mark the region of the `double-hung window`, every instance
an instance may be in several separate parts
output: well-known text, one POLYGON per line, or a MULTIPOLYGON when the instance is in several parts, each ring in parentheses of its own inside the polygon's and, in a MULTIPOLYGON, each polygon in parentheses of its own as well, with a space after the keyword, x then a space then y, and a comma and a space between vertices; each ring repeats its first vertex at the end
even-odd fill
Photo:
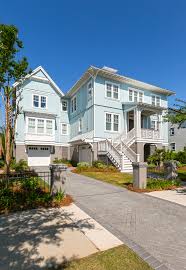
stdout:
POLYGON ((88 100, 91 100, 92 99, 93 91, 92 86, 92 82, 89 82, 87 87, 88 93, 88 100))
POLYGON ((130 88, 129 89, 129 101, 132 102, 141 102, 141 103, 143 102, 144 94, 143 92, 136 89, 130 88))
POLYGON ((68 125, 66 123, 62 123, 61 126, 61 134, 64 135, 68 135, 68 125))
POLYGON ((161 100, 160 96, 152 95, 151 99, 152 101, 152 105, 157 106, 161 106, 161 100))
POLYGON ((67 103, 67 102, 68 101, 64 100, 62 102, 62 109, 63 111, 67 111, 67 107, 68 109, 67 105, 68 107, 67 103))
POLYGON ((36 121, 34 118, 28 118, 28 133, 35 133, 36 121))
POLYGON ((53 124, 52 120, 46 120, 46 134, 51 135, 53 132, 53 124))
POLYGON ((47 106, 47 100, 46 96, 34 95, 33 96, 33 107, 40 108, 46 108, 47 106))
POLYGON ((44 134, 44 120, 42 119, 37 119, 37 133, 40 134, 44 134))
POLYGON ((108 82, 106 84, 106 96, 107 98, 111 98, 115 100, 119 100, 119 85, 108 82))
POLYGON ((35 107, 39 107, 39 96, 37 95, 33 95, 33 106, 35 107))
POLYGON ((105 122, 106 120, 105 127, 106 131, 118 132, 119 130, 119 115, 117 114, 110 113, 106 113, 105 122))
POLYGON ((72 113, 76 111, 77 107, 77 100, 76 96, 72 98, 71 103, 71 111, 72 113))

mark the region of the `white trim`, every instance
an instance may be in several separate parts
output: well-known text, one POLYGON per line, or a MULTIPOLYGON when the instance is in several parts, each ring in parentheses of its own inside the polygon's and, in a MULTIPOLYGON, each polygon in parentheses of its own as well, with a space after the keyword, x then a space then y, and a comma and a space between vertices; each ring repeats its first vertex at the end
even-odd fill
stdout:
POLYGON ((64 136, 68 136, 69 134, 69 127, 68 123, 61 122, 61 135, 64 136), (62 125, 66 125, 67 133, 65 135, 62 131, 62 125))
POLYGON ((136 88, 128 87, 128 102, 140 102, 139 99, 139 93, 142 93, 143 95, 142 99, 142 103, 144 103, 144 91, 136 88), (138 93, 137 97, 137 101, 134 101, 134 92, 137 92, 138 93), (132 93, 132 100, 133 101, 129 100, 129 93, 131 89, 132 93))
POLYGON ((32 108, 38 108, 43 110, 48 109, 48 96, 45 95, 32 93, 32 108), (39 98, 39 106, 37 107, 34 106, 34 96, 38 96, 39 98), (46 107, 41 107, 41 97, 45 97, 46 99, 46 107))
POLYGON ((121 119, 120 118, 120 114, 106 111, 104 113, 104 132, 115 133, 120 133, 120 123, 121 119), (107 130, 106 127, 106 114, 111 114, 111 130, 107 130), (114 115, 118 115, 118 131, 114 131, 113 127, 114 123, 113 121, 114 117, 114 115))
POLYGON ((33 135, 31 134, 36 135, 41 135, 54 136, 55 124, 54 119, 49 119, 45 118, 35 117, 26 116, 26 134, 33 135), (34 119, 35 121, 35 133, 32 133, 28 132, 28 119, 34 119), (38 120, 44 120, 44 133, 38 133, 37 130, 38 120), (50 134, 46 133, 46 122, 47 120, 52 121, 52 134, 50 134))
POLYGON ((160 100, 160 103, 158 107, 161 107, 161 100, 162 102, 161 97, 160 95, 152 94, 151 95, 151 104, 155 106, 157 106, 157 96, 160 100), (152 97, 155 97, 155 104, 152 103, 152 97))
POLYGON ((110 99, 116 101, 120 101, 120 84, 114 83, 110 81, 105 81, 105 97, 106 99, 110 99), (117 86, 118 88, 118 99, 114 98, 114 91, 113 86, 117 86), (111 97, 108 97, 107 94, 107 84, 110 84, 111 86, 111 97))

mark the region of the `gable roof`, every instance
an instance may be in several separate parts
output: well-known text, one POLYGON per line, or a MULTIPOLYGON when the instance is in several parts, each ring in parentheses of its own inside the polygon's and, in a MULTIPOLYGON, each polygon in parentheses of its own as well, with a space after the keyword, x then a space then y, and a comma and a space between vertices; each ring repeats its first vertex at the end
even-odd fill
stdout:
POLYGON ((112 79, 119 82, 124 83, 130 84, 132 86, 145 89, 146 90, 161 94, 167 95, 168 96, 173 95, 176 93, 170 90, 161 88, 157 86, 155 86, 151 84, 145 83, 141 81, 130 78, 111 71, 112 69, 109 70, 109 68, 100 68, 92 66, 90 66, 84 73, 82 76, 69 90, 66 95, 69 96, 73 95, 86 81, 92 77, 96 77, 98 74, 108 79, 112 79))
MULTIPOLYGON (((24 79, 26 80, 31 78, 31 77, 35 79, 36 80, 40 81, 49 82, 53 87, 59 95, 64 96, 64 94, 54 81, 52 79, 49 75, 44 69, 42 66, 40 66, 38 67, 31 72, 31 74, 27 74, 24 79), (43 74, 44 76, 40 75, 43 74), (38 73, 39 75, 39 76, 37 75, 38 73)), ((22 82, 15 82, 13 85, 13 87, 17 87, 22 82)))

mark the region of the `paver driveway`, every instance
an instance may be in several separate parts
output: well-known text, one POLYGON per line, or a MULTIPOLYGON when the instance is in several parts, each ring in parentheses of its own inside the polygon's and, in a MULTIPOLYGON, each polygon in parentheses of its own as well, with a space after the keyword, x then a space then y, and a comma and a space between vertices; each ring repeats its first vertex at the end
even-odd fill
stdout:
MULTIPOLYGON (((169 269, 182 270, 186 269, 186 207, 179 205, 143 194, 139 194, 96 180, 83 176, 71 173, 69 173, 69 180, 67 186, 68 193, 72 194, 78 206, 125 243, 129 243, 128 239, 130 239, 142 247, 160 261, 165 264, 169 269)), ((159 267, 158 270, 166 268, 159 267)))

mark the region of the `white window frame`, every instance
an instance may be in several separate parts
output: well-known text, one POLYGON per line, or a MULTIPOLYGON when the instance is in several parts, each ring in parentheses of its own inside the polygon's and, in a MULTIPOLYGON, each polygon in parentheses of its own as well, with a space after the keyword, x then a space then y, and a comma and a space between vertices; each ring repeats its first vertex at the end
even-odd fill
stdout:
POLYGON ((87 96, 89 102, 92 98, 93 96, 93 84, 92 80, 90 80, 87 85, 87 96), (91 89, 89 86, 91 83, 91 89), (91 95, 90 93, 91 90, 91 95))
POLYGON ((54 131, 54 121, 51 119, 46 119, 45 127, 45 131, 46 135, 53 135, 54 131), (52 123, 52 133, 47 133, 47 121, 51 121, 52 123))
POLYGON ((26 133, 29 134, 38 135, 42 135, 53 136, 54 135, 55 123, 53 119, 43 118, 33 117, 29 117, 29 115, 26 119, 26 133), (29 119, 34 119, 35 121, 35 129, 34 133, 29 132, 28 129, 29 119), (44 120, 44 133, 39 133, 37 132, 38 120, 44 120), (47 120, 52 121, 52 133, 50 134, 49 135, 46 131, 46 122, 47 120))
POLYGON ((69 132, 69 127, 68 123, 61 123, 61 135, 64 136, 68 136, 69 132), (63 128, 62 127, 63 125, 67 125, 66 126, 67 133, 63 133, 63 128))
POLYGON ((152 101, 152 98, 155 97, 155 105, 154 106, 157 106, 157 96, 160 100, 159 108, 160 106, 161 108, 161 96, 155 94, 151 94, 151 103, 153 106, 152 101))
POLYGON ((32 96, 32 107, 34 108, 38 108, 43 109, 43 110, 48 108, 48 97, 44 95, 37 94, 33 93, 32 96), (34 106, 34 96, 38 96, 39 98, 39 106, 37 107, 34 106), (46 107, 41 107, 41 97, 45 97, 46 99, 46 107))
POLYGON ((109 111, 105 112, 104 123, 104 130, 105 132, 118 133, 120 132, 120 114, 116 113, 108 112, 109 111), (107 130, 106 127, 106 115, 109 114, 111 115, 111 130, 107 130), (118 131, 114 131, 114 115, 117 115, 118 117, 118 131))
POLYGON ((176 143, 172 142, 171 144, 170 142, 170 147, 172 151, 176 151, 176 143), (172 145, 174 145, 174 149, 172 149, 172 145))
POLYGON ((140 102, 139 99, 139 93, 143 94, 142 95, 142 104, 144 101, 144 91, 140 90, 136 88, 128 87, 128 101, 131 102, 140 102), (137 101, 134 101, 134 92, 137 92, 137 101), (132 91, 132 100, 130 100, 129 96, 130 98, 130 91, 132 91))
POLYGON ((78 132, 81 133, 82 131, 82 118, 79 118, 78 121, 78 132))
POLYGON ((76 95, 72 97, 74 98, 71 99, 71 112, 72 114, 76 112, 77 110, 77 96, 76 95), (74 100, 76 100, 75 104, 74 101, 74 100), (75 105, 76 103, 76 107, 75 105))
POLYGON ((109 81, 105 81, 105 98, 110 99, 117 101, 120 101, 120 84, 114 83, 109 81), (107 84, 110 84, 111 86, 111 97, 108 97, 107 94, 107 84), (118 88, 118 99, 114 98, 114 86, 117 86, 118 88))
POLYGON ((61 100, 61 110, 64 112, 68 112, 68 101, 66 100, 61 100), (66 102, 66 110, 63 110, 63 102, 66 102))
POLYGON ((45 119, 38 118, 36 122, 37 122, 36 129, 36 133, 40 135, 45 135, 46 133, 46 126, 45 119), (38 125, 39 121, 42 121, 43 123, 43 132, 38 132, 38 125))

